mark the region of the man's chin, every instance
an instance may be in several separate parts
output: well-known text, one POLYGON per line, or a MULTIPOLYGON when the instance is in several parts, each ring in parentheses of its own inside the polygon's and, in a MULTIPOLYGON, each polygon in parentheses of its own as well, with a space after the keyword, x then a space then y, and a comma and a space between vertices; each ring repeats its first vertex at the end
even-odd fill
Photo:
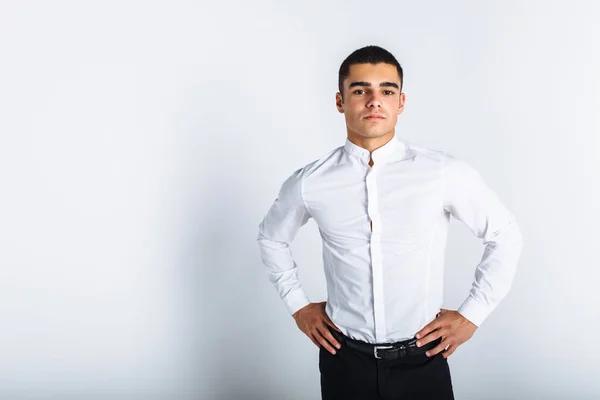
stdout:
POLYGON ((366 138, 376 138, 384 136, 389 132, 379 132, 367 131, 365 132, 359 132, 359 135, 366 138))

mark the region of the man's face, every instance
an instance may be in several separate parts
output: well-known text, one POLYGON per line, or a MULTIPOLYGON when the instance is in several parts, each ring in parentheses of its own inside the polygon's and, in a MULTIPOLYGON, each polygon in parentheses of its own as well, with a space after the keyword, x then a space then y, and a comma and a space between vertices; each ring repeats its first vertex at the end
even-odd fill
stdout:
POLYGON ((397 116, 402 113, 404 107, 405 95, 400 93, 400 79, 396 67, 386 63, 370 64, 355 64, 350 67, 349 75, 343 82, 344 97, 343 102, 340 93, 336 93, 336 105, 340 113, 344 113, 349 137, 355 137, 374 138, 383 136, 394 130, 397 120, 397 116))

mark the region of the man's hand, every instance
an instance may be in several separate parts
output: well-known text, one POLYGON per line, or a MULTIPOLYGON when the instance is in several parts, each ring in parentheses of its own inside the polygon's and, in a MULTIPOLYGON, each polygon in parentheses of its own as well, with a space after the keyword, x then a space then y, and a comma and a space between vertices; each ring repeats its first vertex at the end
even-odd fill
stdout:
POLYGON ((341 332, 339 328, 331 321, 325 311, 326 301, 319 303, 311 303, 296 312, 292 315, 301 331, 307 335, 317 347, 324 346, 331 354, 337 354, 332 345, 339 349, 341 346, 337 340, 333 336, 327 327, 328 325, 341 332))
POLYGON ((427 352, 427 356, 431 357, 441 352, 444 358, 448 358, 456 349, 459 346, 471 338, 477 328, 478 327, 456 311, 452 310, 441 309, 434 320, 427 325, 416 334, 418 341, 416 346, 420 347, 441 337, 442 341, 440 344, 427 352))

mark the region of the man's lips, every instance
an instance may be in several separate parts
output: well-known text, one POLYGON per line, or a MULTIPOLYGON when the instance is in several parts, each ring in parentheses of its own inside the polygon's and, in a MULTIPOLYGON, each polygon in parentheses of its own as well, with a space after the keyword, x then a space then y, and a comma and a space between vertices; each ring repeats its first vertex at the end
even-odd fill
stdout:
POLYGON ((379 119, 385 119, 380 115, 370 115, 364 118, 367 119, 372 120, 379 119))

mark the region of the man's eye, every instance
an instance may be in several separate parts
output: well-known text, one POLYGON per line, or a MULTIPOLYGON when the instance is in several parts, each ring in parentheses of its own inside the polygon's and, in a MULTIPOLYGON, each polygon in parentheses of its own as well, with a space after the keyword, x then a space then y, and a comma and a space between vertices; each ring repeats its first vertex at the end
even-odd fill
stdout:
POLYGON ((359 92, 364 92, 364 90, 358 89, 353 92, 353 93, 358 94, 362 94, 360 93, 356 93, 359 92))
POLYGON ((386 90, 385 93, 391 95, 395 94, 394 93, 394 91, 388 90, 386 90))

